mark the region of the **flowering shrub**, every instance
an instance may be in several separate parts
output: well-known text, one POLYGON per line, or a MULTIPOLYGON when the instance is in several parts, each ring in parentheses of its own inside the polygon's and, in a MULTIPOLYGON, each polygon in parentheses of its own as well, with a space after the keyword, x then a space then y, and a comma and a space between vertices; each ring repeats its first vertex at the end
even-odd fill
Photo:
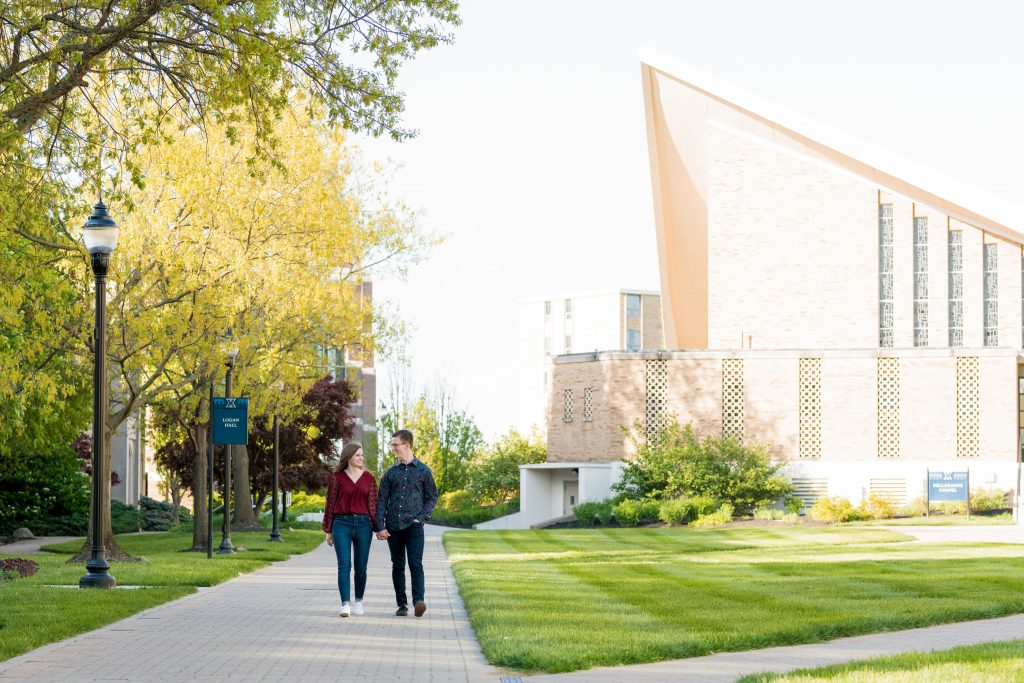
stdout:
POLYGON ((31 576, 38 571, 38 564, 31 560, 20 558, 9 558, 0 560, 0 577, 6 579, 31 576))

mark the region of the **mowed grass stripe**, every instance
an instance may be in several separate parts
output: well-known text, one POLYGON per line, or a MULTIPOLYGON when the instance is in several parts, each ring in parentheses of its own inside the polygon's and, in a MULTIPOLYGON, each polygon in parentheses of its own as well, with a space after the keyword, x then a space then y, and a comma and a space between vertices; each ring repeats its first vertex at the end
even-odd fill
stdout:
POLYGON ((448 533, 445 538, 472 624, 488 659, 498 665, 526 671, 562 671, 824 640, 849 635, 1024 612, 1024 567, 1017 558, 999 556, 1008 546, 971 546, 976 558, 938 559, 955 549, 935 544, 902 543, 885 531, 845 535, 846 530, 772 530, 759 539, 757 530, 697 531, 680 529, 448 533), (850 554, 881 559, 847 561, 850 554), (793 556, 819 561, 790 561, 793 556), (723 561, 708 562, 709 553, 723 561))

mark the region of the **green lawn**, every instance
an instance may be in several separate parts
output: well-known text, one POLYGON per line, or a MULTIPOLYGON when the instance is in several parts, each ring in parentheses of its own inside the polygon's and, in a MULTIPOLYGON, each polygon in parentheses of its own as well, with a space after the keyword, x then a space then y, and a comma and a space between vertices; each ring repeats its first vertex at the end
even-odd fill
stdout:
POLYGON ((973 515, 968 518, 966 515, 938 515, 872 520, 843 523, 849 526, 961 526, 966 525, 973 526, 1010 525, 1014 524, 1012 513, 1003 513, 996 515, 973 515))
POLYGON ((127 563, 112 563, 111 571, 120 585, 140 585, 142 589, 105 591, 60 587, 78 585, 78 580, 85 572, 84 563, 67 564, 68 557, 81 547, 81 541, 45 547, 57 553, 26 556, 40 565, 36 575, 0 584, 0 662, 34 648, 94 629, 142 610, 194 592, 197 587, 213 585, 288 557, 292 554, 308 552, 324 540, 320 531, 296 530, 282 532, 284 543, 269 543, 268 532, 232 533, 233 544, 247 549, 233 555, 216 555, 209 560, 204 553, 181 552, 191 546, 191 533, 170 533, 118 536, 117 541, 125 551, 146 561, 127 563))
POLYGON ((944 545, 914 542, 896 531, 850 528, 747 528, 696 530, 674 528, 450 532, 443 537, 473 626, 487 658, 494 664, 524 671, 563 671, 702 655, 715 652, 819 641, 849 635, 1024 612, 1024 546, 989 544, 944 545))
POLYGON ((810 670, 798 670, 785 675, 763 674, 744 677, 738 683, 919 683, 923 682, 948 683, 989 683, 1024 680, 1024 639, 955 648, 950 650, 930 653, 915 653, 891 656, 810 670))

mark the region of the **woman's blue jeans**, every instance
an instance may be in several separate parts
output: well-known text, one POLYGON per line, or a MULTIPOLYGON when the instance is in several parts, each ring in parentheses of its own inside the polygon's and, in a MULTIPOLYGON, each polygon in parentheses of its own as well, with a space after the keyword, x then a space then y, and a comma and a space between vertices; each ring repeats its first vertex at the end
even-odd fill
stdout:
POLYGON ((372 530, 368 515, 356 514, 340 514, 333 518, 332 529, 333 546, 337 555, 339 592, 343 604, 350 601, 350 576, 352 572, 354 558, 355 599, 361 601, 364 594, 367 578, 367 564, 372 538, 372 530))

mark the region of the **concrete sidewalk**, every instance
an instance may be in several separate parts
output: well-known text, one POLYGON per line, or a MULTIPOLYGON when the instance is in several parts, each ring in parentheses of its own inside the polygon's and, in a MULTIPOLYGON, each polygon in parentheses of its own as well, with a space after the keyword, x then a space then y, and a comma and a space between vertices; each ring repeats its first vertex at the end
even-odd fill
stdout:
POLYGON ((395 601, 390 575, 390 560, 386 542, 372 542, 364 617, 340 618, 334 551, 325 544, 315 550, 104 627, 0 663, 0 680, 50 681, 256 680, 263 681, 497 681, 502 672, 486 664, 470 626, 441 543, 441 529, 428 526, 425 554, 427 612, 421 619, 394 617, 395 601))

